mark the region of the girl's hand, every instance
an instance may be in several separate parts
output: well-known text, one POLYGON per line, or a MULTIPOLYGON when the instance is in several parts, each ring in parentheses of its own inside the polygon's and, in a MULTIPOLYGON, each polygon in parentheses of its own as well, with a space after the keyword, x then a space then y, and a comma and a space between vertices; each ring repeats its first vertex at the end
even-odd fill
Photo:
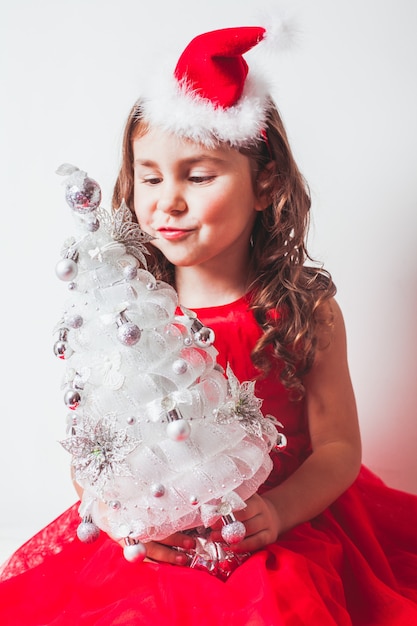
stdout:
MULTIPOLYGON (((235 512, 235 517, 245 525, 246 531, 246 537, 240 542, 229 547, 235 552, 253 552, 259 550, 276 541, 280 532, 280 522, 278 513, 272 502, 264 495, 253 494, 246 502, 246 508, 240 511, 235 512)), ((213 528, 211 539, 215 541, 222 541, 221 533, 222 523, 218 522, 213 528)))
MULTIPOLYGON (((195 546, 195 540, 185 533, 177 532, 166 538, 157 542, 151 541, 144 543, 146 550, 145 561, 163 562, 175 565, 188 565, 189 558, 184 551, 192 550, 195 546)), ((116 537, 108 533, 110 537, 124 548, 126 544, 124 540, 116 537)))
POLYGON ((167 563, 175 565, 187 565, 189 558, 181 549, 187 551, 195 547, 195 540, 188 535, 180 532, 178 532, 158 542, 152 541, 145 544, 146 550, 146 559, 154 561, 167 563))

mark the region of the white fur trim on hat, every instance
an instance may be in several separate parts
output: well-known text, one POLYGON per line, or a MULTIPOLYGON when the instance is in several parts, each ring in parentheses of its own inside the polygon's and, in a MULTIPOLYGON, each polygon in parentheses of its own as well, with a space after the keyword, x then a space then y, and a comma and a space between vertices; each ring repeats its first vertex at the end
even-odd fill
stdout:
POLYGON ((220 142, 228 143, 233 147, 241 147, 252 144, 261 138, 261 134, 266 125, 266 112, 269 92, 265 83, 261 78, 249 75, 246 80, 242 95, 237 104, 226 109, 214 106, 212 102, 188 91, 185 85, 180 86, 173 76, 159 81, 149 90, 148 95, 141 98, 138 102, 138 109, 142 114, 145 122, 177 135, 197 142, 212 148, 220 142))

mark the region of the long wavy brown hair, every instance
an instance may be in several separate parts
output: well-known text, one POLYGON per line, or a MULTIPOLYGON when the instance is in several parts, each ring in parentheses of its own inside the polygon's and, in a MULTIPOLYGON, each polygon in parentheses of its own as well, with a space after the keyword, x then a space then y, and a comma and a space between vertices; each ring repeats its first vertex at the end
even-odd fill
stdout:
MULTIPOLYGON (((268 108, 266 135, 251 145, 240 149, 252 161, 255 187, 259 193, 267 194, 269 206, 258 214, 252 234, 249 275, 254 277, 250 289, 250 306, 258 323, 264 331, 254 348, 251 357, 256 367, 265 375, 270 369, 273 360, 278 359, 280 366, 280 378, 296 400, 304 395, 303 377, 311 368, 317 348, 318 326, 324 323, 331 325, 331 316, 319 314, 323 304, 335 294, 336 288, 329 273, 314 262, 307 251, 306 240, 308 230, 311 201, 308 187, 295 162, 281 117, 274 103, 270 100, 268 108)), ((121 168, 115 185, 113 197, 113 211, 119 207, 123 199, 131 210, 135 221, 134 203, 133 140, 147 130, 141 115, 140 102, 131 109, 124 131, 121 168)), ((150 246, 148 268, 159 280, 163 280, 175 286, 174 268, 157 248, 150 246)))

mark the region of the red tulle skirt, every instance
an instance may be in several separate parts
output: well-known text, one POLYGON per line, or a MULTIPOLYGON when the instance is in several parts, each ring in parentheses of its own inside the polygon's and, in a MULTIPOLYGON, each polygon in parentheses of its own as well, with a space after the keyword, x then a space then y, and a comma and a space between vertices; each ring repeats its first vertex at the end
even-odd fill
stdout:
POLYGON ((95 544, 81 544, 75 535, 79 520, 76 504, 19 549, 5 566, 0 577, 0 624, 7 626, 129 626, 133 625, 174 626, 349 626, 417 626, 417 497, 388 488, 366 468, 362 468, 359 478, 328 510, 310 522, 301 525, 282 536, 276 543, 253 555, 223 581, 204 571, 156 563, 129 563, 124 558, 120 546, 103 534, 95 544))

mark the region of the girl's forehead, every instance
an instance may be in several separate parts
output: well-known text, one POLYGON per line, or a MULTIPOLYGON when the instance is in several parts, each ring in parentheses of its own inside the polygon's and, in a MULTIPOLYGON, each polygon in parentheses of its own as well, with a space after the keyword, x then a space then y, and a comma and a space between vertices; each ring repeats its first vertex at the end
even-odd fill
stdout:
POLYGON ((242 155, 235 149, 224 143, 218 143, 213 146, 208 146, 188 138, 181 137, 172 132, 159 127, 151 126, 147 126, 139 131, 133 138, 133 149, 135 155, 144 155, 147 153, 168 155, 172 157, 188 155, 191 158, 197 157, 202 158, 209 158, 223 160, 238 158, 242 155))

